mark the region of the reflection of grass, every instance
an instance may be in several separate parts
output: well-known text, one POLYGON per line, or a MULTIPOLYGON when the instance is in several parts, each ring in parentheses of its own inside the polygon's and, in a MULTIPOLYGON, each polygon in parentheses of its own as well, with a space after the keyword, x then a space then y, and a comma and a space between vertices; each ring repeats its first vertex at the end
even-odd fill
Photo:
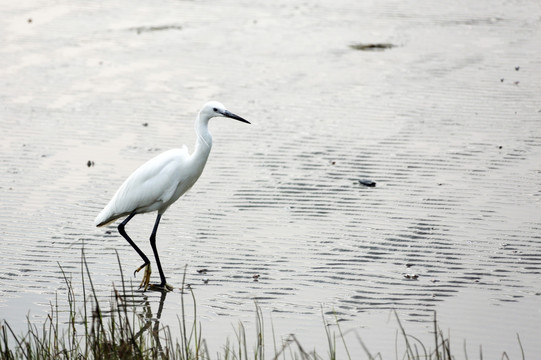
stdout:
MULTIPOLYGON (((196 318, 196 304, 193 292, 189 290, 193 303, 193 322, 188 321, 185 313, 184 292, 181 297, 180 332, 178 339, 174 340, 168 327, 160 327, 159 320, 166 293, 162 293, 159 310, 156 317, 139 317, 135 310, 128 310, 129 301, 135 299, 134 294, 127 293, 123 278, 121 291, 115 289, 110 309, 105 313, 98 301, 83 253, 82 263, 88 276, 88 285, 83 277, 83 305, 81 310, 77 310, 77 304, 71 283, 61 268, 67 286, 69 310, 67 323, 60 324, 61 313, 57 305, 52 307, 49 315, 41 327, 32 324, 28 317, 28 330, 26 334, 17 336, 7 322, 0 323, 0 359, 180 359, 184 360, 211 359, 196 318), (92 300, 87 302, 87 290, 92 300)), ((314 352, 307 352, 294 335, 290 335, 277 346, 273 330, 274 355, 270 359, 338 359, 337 350, 343 351, 346 359, 357 359, 362 354, 350 354, 342 330, 336 321, 338 334, 332 333, 329 325, 324 318, 324 326, 328 341, 328 354, 324 357, 314 352)), ((395 313, 401 336, 405 345, 402 357, 398 356, 399 350, 396 350, 397 358, 406 359, 423 359, 446 360, 454 358, 451 353, 449 339, 445 337, 434 319, 434 351, 411 335, 407 334, 398 317, 395 313)), ((240 322, 236 335, 236 343, 227 342, 218 358, 228 360, 265 359, 263 315, 261 310, 256 304, 256 344, 248 350, 244 326, 240 322)), ((358 335, 356 336, 368 359, 382 359, 381 354, 372 355, 358 335)), ((505 352, 501 358, 508 358, 505 352)))

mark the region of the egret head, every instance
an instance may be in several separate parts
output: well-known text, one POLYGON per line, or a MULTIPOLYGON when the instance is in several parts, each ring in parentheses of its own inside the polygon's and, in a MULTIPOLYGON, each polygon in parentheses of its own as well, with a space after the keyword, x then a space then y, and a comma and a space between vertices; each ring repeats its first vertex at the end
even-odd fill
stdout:
POLYGON ((209 119, 213 117, 226 117, 250 124, 250 122, 235 114, 227 110, 224 105, 219 102, 215 101, 210 101, 204 105, 200 112, 202 118, 203 117, 209 119))

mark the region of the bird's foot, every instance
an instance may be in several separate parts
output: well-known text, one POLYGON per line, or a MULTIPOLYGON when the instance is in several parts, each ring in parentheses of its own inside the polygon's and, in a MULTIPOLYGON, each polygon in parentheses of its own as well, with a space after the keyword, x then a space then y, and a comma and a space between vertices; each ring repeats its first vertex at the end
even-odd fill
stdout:
POLYGON ((143 288, 143 291, 146 291, 150 285, 150 277, 152 272, 151 267, 149 262, 148 264, 144 264, 139 267, 139 268, 135 270, 134 275, 138 272, 144 268, 145 268, 145 271, 142 280, 140 284, 139 289, 143 288))
POLYGON ((156 291, 166 291, 168 292, 173 290, 174 289, 172 285, 165 283, 164 285, 160 284, 150 284, 148 288, 151 290, 156 291))

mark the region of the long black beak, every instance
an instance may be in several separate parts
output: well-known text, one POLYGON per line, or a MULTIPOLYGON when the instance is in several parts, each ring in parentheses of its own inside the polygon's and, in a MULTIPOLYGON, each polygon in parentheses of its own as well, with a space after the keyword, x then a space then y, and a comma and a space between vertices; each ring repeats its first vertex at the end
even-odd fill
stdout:
POLYGON ((250 122, 235 114, 234 114, 227 110, 224 110, 226 111, 222 114, 226 117, 227 117, 246 123, 251 124, 250 122))

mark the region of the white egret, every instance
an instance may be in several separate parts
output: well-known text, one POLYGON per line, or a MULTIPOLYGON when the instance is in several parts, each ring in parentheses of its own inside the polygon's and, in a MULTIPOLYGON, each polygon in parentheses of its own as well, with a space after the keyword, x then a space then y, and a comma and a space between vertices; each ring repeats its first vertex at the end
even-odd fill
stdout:
POLYGON ((118 227, 119 232, 137 252, 144 262, 140 267, 135 270, 134 275, 145 267, 145 272, 140 286, 146 290, 150 285, 151 266, 148 258, 130 238, 125 231, 125 225, 137 214, 157 211, 157 217, 150 238, 150 242, 159 272, 161 282, 157 285, 152 285, 153 288, 171 290, 171 286, 167 282, 159 258, 156 246, 156 233, 162 215, 175 201, 193 186, 200 176, 205 166, 212 147, 212 137, 208 129, 209 120, 214 117, 226 117, 250 124, 247 120, 230 112, 220 102, 212 101, 205 104, 200 111, 195 122, 195 130, 197 137, 194 151, 191 155, 185 145, 181 148, 167 151, 149 160, 132 173, 122 184, 108 204, 95 219, 95 225, 99 227, 106 225, 120 218, 127 216, 118 227))

